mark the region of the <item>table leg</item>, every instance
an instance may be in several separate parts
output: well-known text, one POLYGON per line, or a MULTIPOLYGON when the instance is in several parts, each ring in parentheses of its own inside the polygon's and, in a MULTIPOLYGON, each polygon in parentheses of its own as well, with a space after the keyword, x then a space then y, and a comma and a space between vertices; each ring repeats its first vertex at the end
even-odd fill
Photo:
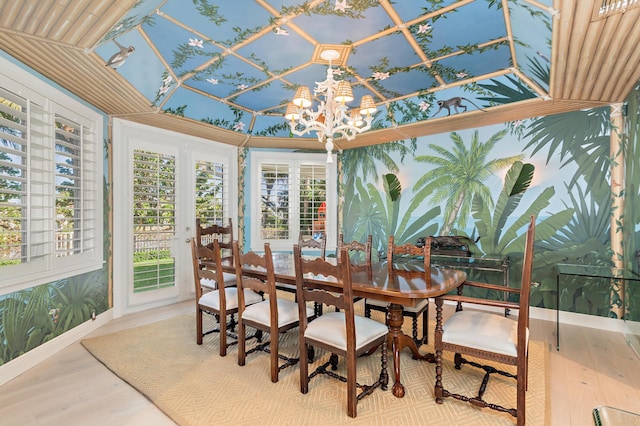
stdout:
POLYGON ((409 347, 415 359, 423 359, 434 363, 434 358, 433 354, 429 354, 422 356, 419 352, 415 342, 410 336, 406 335, 402 332, 402 326, 404 318, 402 313, 403 309, 402 305, 396 304, 390 304, 388 308, 387 318, 387 322, 389 330, 389 345, 392 350, 394 361, 394 383, 392 389, 392 394, 398 398, 404 397, 405 393, 405 389, 400 380, 400 354, 403 349, 409 347))

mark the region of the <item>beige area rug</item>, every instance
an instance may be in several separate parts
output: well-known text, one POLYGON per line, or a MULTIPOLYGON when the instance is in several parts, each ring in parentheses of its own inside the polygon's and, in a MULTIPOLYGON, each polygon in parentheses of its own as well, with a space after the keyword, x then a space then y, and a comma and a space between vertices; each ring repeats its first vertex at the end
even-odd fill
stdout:
MULTIPOLYGON (((510 415, 487 409, 483 410, 448 397, 442 405, 435 404, 433 395, 435 364, 413 360, 409 350, 402 351, 401 372, 407 395, 400 400, 391 394, 393 367, 389 358, 390 385, 387 391, 378 390, 358 403, 358 416, 354 420, 346 415, 346 390, 344 384, 326 376, 315 377, 310 383, 309 393, 304 395, 299 392, 299 370, 295 366, 281 371, 279 383, 272 383, 269 378, 269 357, 264 351, 249 355, 245 367, 237 365, 237 349, 232 347, 225 358, 218 356, 218 335, 212 334, 204 337, 204 345, 195 344, 195 315, 184 315, 172 319, 81 341, 85 348, 108 368, 148 398, 179 425, 300 425, 325 424, 402 425, 508 425, 516 422, 510 415)), ((546 352, 542 342, 531 342, 529 388, 527 398, 527 425, 545 425, 546 373, 546 352)), ((473 395, 483 376, 477 369, 467 366, 454 372, 451 354, 446 354, 443 380, 447 389, 473 395)), ((486 399, 508 407, 515 406, 515 380, 492 376, 485 395, 486 399)), ((358 359, 358 383, 371 383, 381 360, 379 349, 374 355, 358 359)), ((297 354, 297 328, 281 336, 281 354, 297 354)), ((423 345, 421 351, 433 351, 433 346, 423 345)), ((319 350, 316 357, 325 360, 327 355, 319 350)))

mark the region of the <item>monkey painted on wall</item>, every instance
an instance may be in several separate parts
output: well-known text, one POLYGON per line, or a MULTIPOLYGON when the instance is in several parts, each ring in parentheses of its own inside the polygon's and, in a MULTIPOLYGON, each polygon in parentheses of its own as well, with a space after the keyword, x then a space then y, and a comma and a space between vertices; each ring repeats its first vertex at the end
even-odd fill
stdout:
POLYGON ((447 115, 449 116, 451 107, 455 109, 456 113, 460 113, 459 112, 458 108, 463 108, 463 112, 466 112, 467 106, 462 104, 463 99, 464 100, 469 102, 481 111, 486 112, 486 110, 476 105, 475 103, 468 99, 463 97, 454 97, 443 101, 438 99, 437 103, 439 107, 438 111, 432 116, 436 116, 441 110, 446 109, 448 113, 447 115))

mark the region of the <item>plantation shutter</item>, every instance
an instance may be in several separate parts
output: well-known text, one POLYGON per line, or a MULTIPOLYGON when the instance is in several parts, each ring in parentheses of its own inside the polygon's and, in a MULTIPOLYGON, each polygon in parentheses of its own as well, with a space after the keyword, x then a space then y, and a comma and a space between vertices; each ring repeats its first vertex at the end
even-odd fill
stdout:
POLYGON ((95 150, 95 145, 88 142, 93 137, 89 127, 67 118, 60 114, 56 114, 55 125, 55 153, 56 235, 56 257, 63 257, 81 253, 94 249, 96 241, 96 234, 102 231, 98 227, 97 215, 103 213, 96 210, 98 193, 97 189, 100 184, 99 177, 95 173, 98 154, 95 150))
POLYGON ((99 114, 37 79, 15 70, 14 65, 0 59, 0 187, 0 293, 12 292, 97 270, 103 269, 103 168, 102 119, 99 114))
POLYGON ((290 220, 290 190, 292 186, 292 176, 290 163, 262 163, 260 170, 260 207, 261 211, 260 222, 260 238, 266 240, 284 240, 292 238, 290 234, 291 225, 290 220))
POLYGON ((298 168, 298 176, 297 181, 299 197, 299 224, 300 232, 305 239, 314 238, 316 239, 325 234, 327 199, 327 169, 325 165, 313 164, 301 164, 298 168))
POLYGON ((326 164, 326 155, 305 153, 284 153, 278 154, 259 152, 251 153, 251 161, 255 172, 251 183, 252 215, 250 244, 253 250, 262 250, 264 243, 270 243, 273 251, 290 251, 297 242, 300 235, 305 239, 327 237, 328 247, 335 245, 336 233, 336 163, 326 164))
MULTIPOLYGON (((53 218, 53 208, 50 196, 52 178, 51 159, 51 149, 46 145, 47 137, 48 119, 43 105, 45 100, 40 100, 41 104, 17 95, 0 87, 0 224, 0 245, 2 249, 0 253, 0 266, 25 263, 36 263, 43 260, 51 251, 51 239, 50 224, 53 218)), ((45 268, 33 265, 34 270, 45 268)))
POLYGON ((139 150, 135 150, 133 162, 133 240, 134 244, 133 253, 140 258, 134 258, 135 265, 133 275, 134 293, 142 292, 175 286, 175 259, 171 251, 176 229, 176 160, 174 156, 160 153, 139 150))
POLYGON ((230 186, 224 164, 210 161, 196 160, 196 185, 195 189, 196 217, 201 219, 201 226, 208 226, 215 224, 225 226, 227 225, 230 186))

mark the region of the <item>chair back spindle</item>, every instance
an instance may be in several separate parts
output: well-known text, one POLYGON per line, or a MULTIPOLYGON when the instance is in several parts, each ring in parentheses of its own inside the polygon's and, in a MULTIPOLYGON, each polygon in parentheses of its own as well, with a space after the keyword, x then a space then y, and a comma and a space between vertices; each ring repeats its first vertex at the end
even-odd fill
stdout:
MULTIPOLYGON (((432 237, 426 237, 424 247, 418 247, 410 243, 407 243, 403 245, 395 245, 393 235, 391 235, 388 240, 387 259, 388 265, 390 272, 394 269, 398 269, 398 261, 405 258, 409 261, 412 257, 417 258, 421 257, 423 261, 422 268, 423 266, 425 272, 430 272, 431 268, 432 237)), ((430 273, 425 276, 430 281, 431 277, 430 273)))

